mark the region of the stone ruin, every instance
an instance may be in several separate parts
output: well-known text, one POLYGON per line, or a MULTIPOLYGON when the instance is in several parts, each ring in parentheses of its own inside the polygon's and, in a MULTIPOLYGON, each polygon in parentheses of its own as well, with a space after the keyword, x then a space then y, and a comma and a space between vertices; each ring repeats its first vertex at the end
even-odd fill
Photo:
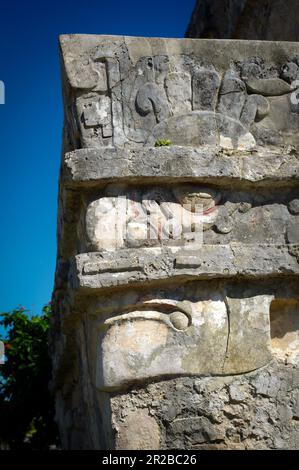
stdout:
POLYGON ((64 449, 299 449, 299 184, 299 44, 293 43, 145 38, 87 35, 65 35, 60 38, 65 119, 59 197, 58 248, 51 341, 53 364, 52 387, 56 396, 56 416, 64 449))

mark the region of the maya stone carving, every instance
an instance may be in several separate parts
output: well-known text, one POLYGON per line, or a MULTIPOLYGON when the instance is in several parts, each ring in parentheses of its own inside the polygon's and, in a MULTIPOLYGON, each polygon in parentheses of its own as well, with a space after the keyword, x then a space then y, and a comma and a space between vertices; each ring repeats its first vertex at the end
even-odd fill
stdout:
POLYGON ((138 309, 107 319, 100 327, 104 338, 100 342, 99 356, 103 358, 97 378, 97 387, 106 390, 140 380, 151 378, 190 374, 207 375, 238 374, 258 368, 268 363, 271 355, 269 324, 269 309, 272 297, 260 296, 237 300, 228 298, 221 292, 210 291, 207 296, 208 300, 200 300, 193 302, 187 300, 179 301, 166 299, 152 300, 140 305, 138 309), (229 334, 228 320, 231 323, 229 334), (231 310, 228 318, 227 309, 231 310), (242 330, 236 328, 237 323, 242 330), (237 338, 243 338, 240 343, 237 338), (239 316, 244 315, 245 320, 239 316))
MULTIPOLYGON (((66 61, 65 65, 73 87, 73 97, 69 111, 72 124, 69 130, 74 147, 100 147, 104 145, 153 145, 158 139, 169 138, 173 144, 196 146, 208 144, 219 145, 224 148, 252 149, 257 145, 279 144, 296 142, 296 131, 298 127, 298 99, 296 91, 299 87, 298 60, 295 56, 292 61, 283 64, 267 65, 262 57, 251 57, 230 63, 225 68, 216 66, 208 62, 207 58, 196 58, 192 55, 183 54, 177 55, 157 54, 132 60, 124 44, 122 52, 117 58, 106 57, 100 47, 90 51, 85 63, 75 60, 66 61), (81 139, 81 143, 75 142, 76 135, 81 139)), ((62 45, 67 50, 67 40, 62 45)))
POLYGON ((234 41, 182 40, 73 35, 61 37, 65 122, 59 196, 57 268, 53 298, 54 312, 52 328, 53 386, 56 396, 57 416, 64 448, 149 448, 153 442, 160 448, 296 448, 299 352, 298 301, 299 250, 298 141, 299 50, 297 44, 234 41), (170 140, 170 146, 155 148, 157 140, 170 140), (259 433, 254 428, 259 407, 259 433), (136 419, 140 424, 140 436, 136 428, 136 419), (264 416, 275 416, 273 422, 264 416))
POLYGON ((108 250, 124 247, 153 246, 159 243, 190 243, 201 241, 201 232, 211 227, 217 218, 218 210, 217 203, 221 196, 214 190, 190 185, 186 185, 169 190, 159 187, 152 187, 148 190, 134 190, 117 186, 106 189, 106 194, 118 194, 118 196, 105 196, 90 203, 86 212, 86 230, 88 241, 92 249, 99 251, 104 248, 108 250))

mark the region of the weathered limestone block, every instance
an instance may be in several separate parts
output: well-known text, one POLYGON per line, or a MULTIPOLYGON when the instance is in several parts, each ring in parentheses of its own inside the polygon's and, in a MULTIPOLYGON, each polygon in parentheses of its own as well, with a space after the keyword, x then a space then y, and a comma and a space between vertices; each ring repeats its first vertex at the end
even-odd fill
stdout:
POLYGON ((295 183, 299 181, 299 164, 298 155, 291 146, 283 149, 263 149, 258 152, 233 152, 233 158, 228 158, 232 155, 231 151, 224 151, 214 147, 205 146, 196 148, 173 146, 163 148, 150 148, 143 150, 132 150, 112 148, 104 148, 99 152, 94 149, 83 149, 66 153, 63 160, 62 171, 63 182, 69 189, 76 188, 88 189, 93 186, 107 184, 116 179, 121 182, 129 181, 137 182, 141 180, 145 183, 149 181, 164 182, 171 180, 175 184, 183 180, 204 181, 213 184, 233 183, 236 185, 240 179, 246 184, 252 182, 280 186, 285 186, 284 182, 287 178, 295 183))
POLYGON ((160 430, 159 426, 154 418, 150 416, 148 412, 144 410, 136 410, 136 411, 127 416, 125 420, 120 424, 118 433, 116 447, 120 449, 148 450, 153 449, 160 448, 160 430))
POLYGON ((278 449, 285 450, 294 449, 298 450, 298 389, 299 379, 297 366, 272 363, 267 369, 260 369, 249 374, 220 377, 192 378, 175 378, 144 385, 143 389, 135 388, 124 394, 114 394, 111 399, 114 427, 118 449, 131 449, 138 440, 139 432, 134 425, 129 426, 135 416, 143 415, 150 408, 152 420, 147 423, 147 432, 152 435, 158 425, 160 432, 160 449, 217 450, 258 450, 278 449), (123 426, 130 427, 131 438, 128 442, 120 441, 123 431, 123 426))
POLYGON ((65 119, 59 198, 57 266, 53 298, 54 312, 52 325, 53 389, 56 395, 57 418, 64 448, 100 449, 201 448, 245 449, 264 448, 298 448, 299 295, 298 290, 299 262, 299 158, 298 145, 299 125, 297 44, 226 41, 218 42, 106 36, 70 35, 61 38, 65 119))

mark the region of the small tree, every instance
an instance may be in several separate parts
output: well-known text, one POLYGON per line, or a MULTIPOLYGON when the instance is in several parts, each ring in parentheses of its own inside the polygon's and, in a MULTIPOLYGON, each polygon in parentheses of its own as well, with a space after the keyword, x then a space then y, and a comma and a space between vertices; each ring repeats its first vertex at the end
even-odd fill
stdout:
POLYGON ((43 308, 42 316, 32 316, 22 306, 10 312, 0 314, 0 326, 5 328, 4 338, 1 338, 5 346, 5 362, 0 367, 0 441, 7 443, 11 449, 29 448, 34 449, 48 449, 50 445, 56 444, 58 439, 57 429, 54 420, 54 402, 48 388, 51 374, 51 364, 48 352, 48 342, 49 320, 52 306, 48 305, 43 308))

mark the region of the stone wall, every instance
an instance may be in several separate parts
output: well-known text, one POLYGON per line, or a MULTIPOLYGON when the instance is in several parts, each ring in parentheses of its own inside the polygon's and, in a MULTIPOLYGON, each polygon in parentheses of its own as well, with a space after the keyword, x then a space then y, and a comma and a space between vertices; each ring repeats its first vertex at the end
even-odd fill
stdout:
POLYGON ((197 0, 185 37, 195 38, 236 39, 261 40, 278 41, 299 41, 299 4, 298 0, 197 0))
POLYGON ((299 107, 298 103, 299 47, 294 43, 161 39, 106 36, 71 35, 61 37, 65 121, 59 197, 57 270, 53 297, 54 313, 52 323, 53 389, 56 395, 57 419, 64 449, 146 449, 153 448, 298 449, 299 275, 299 166, 298 151, 299 107))
POLYGON ((274 364, 257 372, 239 376, 235 376, 175 379, 150 384, 141 389, 134 389, 128 394, 112 396, 113 424, 116 435, 116 448, 153 449, 151 448, 204 450, 215 449, 246 450, 261 449, 298 449, 299 434, 298 423, 299 416, 298 369, 294 365, 284 366, 274 364))

